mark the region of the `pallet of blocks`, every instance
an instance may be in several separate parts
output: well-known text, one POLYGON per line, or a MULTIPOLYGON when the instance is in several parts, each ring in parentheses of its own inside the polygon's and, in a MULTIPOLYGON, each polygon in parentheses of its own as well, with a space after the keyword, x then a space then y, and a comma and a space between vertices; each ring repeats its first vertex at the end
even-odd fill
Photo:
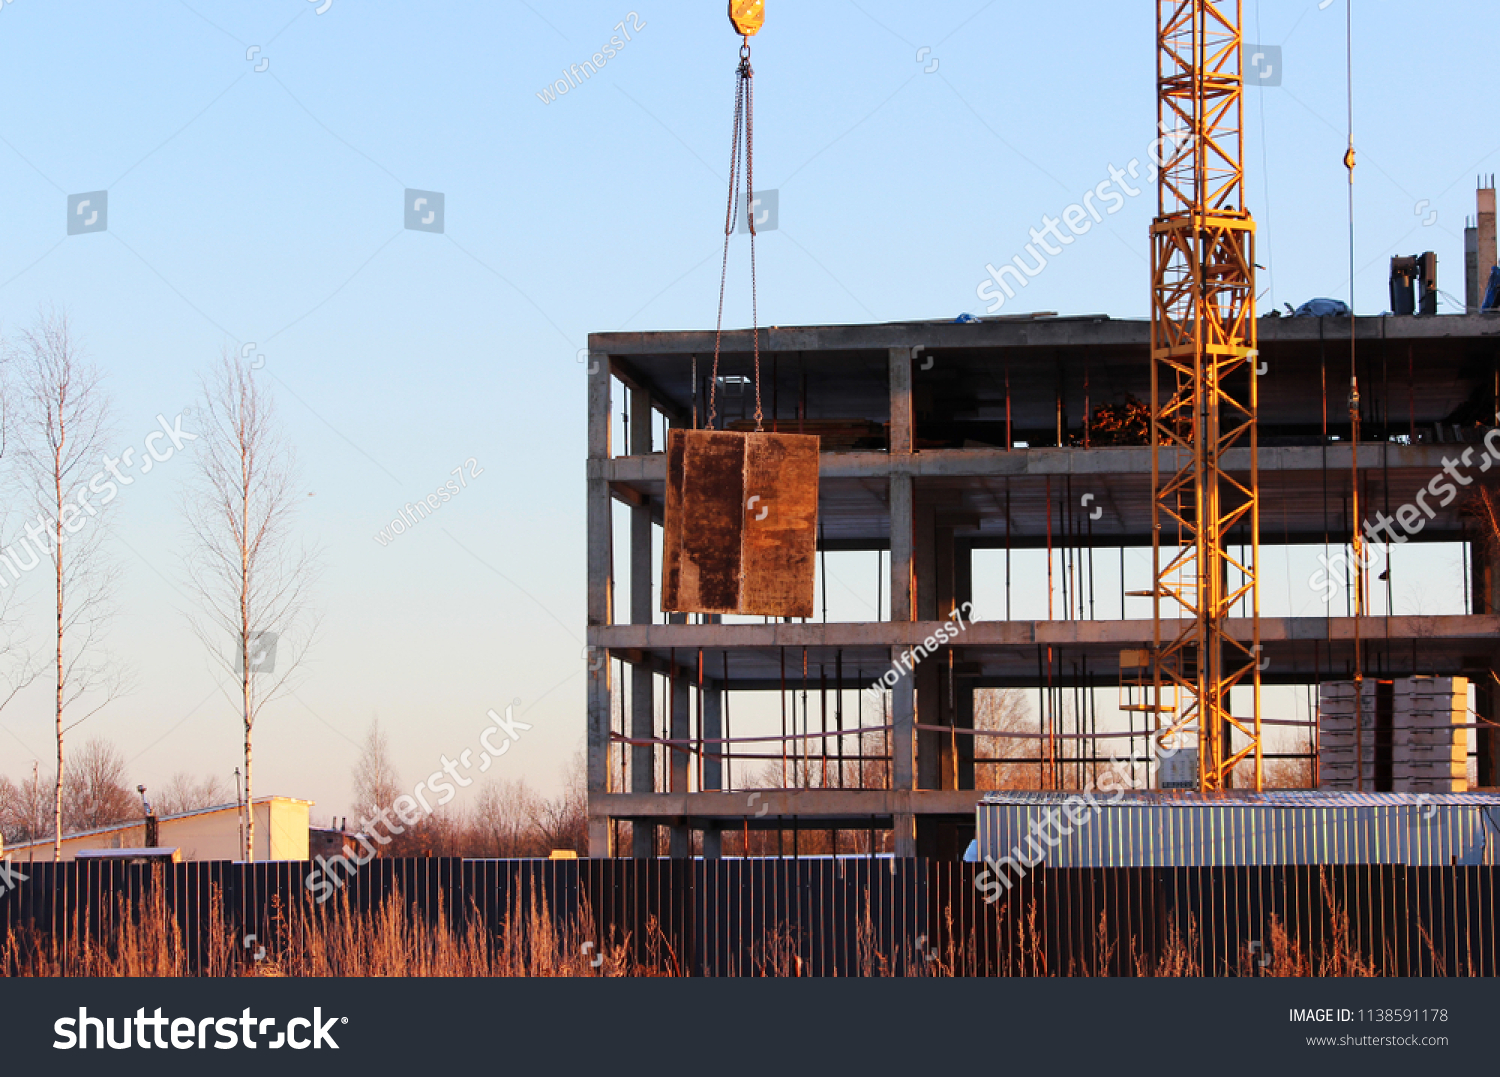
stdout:
POLYGON ((1357 707, 1354 681, 1326 682, 1320 685, 1318 722, 1319 730, 1318 784, 1320 789, 1353 791, 1357 789, 1374 790, 1376 785, 1375 751, 1376 745, 1376 683, 1366 679, 1359 694, 1357 707), (1356 771, 1356 754, 1360 757, 1361 765, 1356 771))
POLYGON ((1467 724, 1468 680, 1462 677, 1417 676, 1386 681, 1365 680, 1356 701, 1354 682, 1328 682, 1319 687, 1319 787, 1328 790, 1415 793, 1467 792, 1468 745, 1467 724))
POLYGON ((1467 792, 1468 754, 1469 740, 1467 726, 1468 680, 1462 677, 1412 677, 1396 681, 1392 717, 1392 769, 1393 791, 1416 793, 1467 792))

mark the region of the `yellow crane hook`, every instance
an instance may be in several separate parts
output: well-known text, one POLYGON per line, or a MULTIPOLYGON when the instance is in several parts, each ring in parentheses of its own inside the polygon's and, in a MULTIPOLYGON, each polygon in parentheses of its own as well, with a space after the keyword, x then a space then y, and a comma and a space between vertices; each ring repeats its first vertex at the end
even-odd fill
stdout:
POLYGON ((737 32, 747 38, 758 33, 764 23, 764 0, 729 0, 728 9, 729 17, 737 32))

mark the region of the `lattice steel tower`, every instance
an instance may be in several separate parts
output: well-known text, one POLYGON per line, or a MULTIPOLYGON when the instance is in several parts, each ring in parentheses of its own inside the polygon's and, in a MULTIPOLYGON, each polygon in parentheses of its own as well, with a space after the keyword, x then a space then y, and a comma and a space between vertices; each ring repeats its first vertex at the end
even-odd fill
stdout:
POLYGON ((1198 735, 1200 790, 1227 788, 1236 764, 1253 757, 1256 789, 1261 788, 1258 562, 1259 507, 1258 498, 1254 224, 1244 198, 1241 6, 1239 0, 1158 0, 1158 121, 1164 136, 1157 216, 1152 226, 1152 422, 1154 654, 1152 682, 1158 727, 1198 735), (1250 691, 1252 714, 1238 719, 1230 711, 1230 691, 1237 686, 1250 691), (1227 629, 1236 606, 1249 623, 1236 639, 1227 629), (1235 451, 1237 475, 1224 469, 1231 450, 1235 451))

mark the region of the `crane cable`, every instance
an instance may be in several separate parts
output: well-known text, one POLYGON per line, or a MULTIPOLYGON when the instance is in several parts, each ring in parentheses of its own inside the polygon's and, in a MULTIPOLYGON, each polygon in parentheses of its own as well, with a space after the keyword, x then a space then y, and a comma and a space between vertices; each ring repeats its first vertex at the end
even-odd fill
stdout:
POLYGON ((730 170, 726 212, 725 231, 713 367, 709 390, 707 429, 713 429, 716 412, 716 397, 729 246, 739 203, 739 181, 740 163, 743 158, 745 178, 746 219, 750 236, 750 254, 756 433, 763 430, 759 352, 758 315, 755 252, 756 227, 753 202, 753 70, 750 63, 749 34, 742 37, 737 71, 730 170), (743 157, 741 151, 743 131, 743 157))
POLYGON ((1360 526, 1360 472, 1359 468, 1360 410, 1356 349, 1357 341, 1355 263, 1355 215, 1354 188, 1356 159, 1353 126, 1352 37, 1352 0, 1346 0, 1346 83, 1348 146, 1343 161, 1348 173, 1348 198, 1350 289, 1349 315, 1350 327, 1350 389, 1349 398, 1351 470, 1350 514, 1350 542, 1354 565, 1353 640, 1353 670, 1356 756, 1355 763, 1355 790, 1362 792, 1365 788, 1364 776, 1363 695, 1364 676, 1360 619, 1365 615, 1366 570, 1364 544, 1360 526))

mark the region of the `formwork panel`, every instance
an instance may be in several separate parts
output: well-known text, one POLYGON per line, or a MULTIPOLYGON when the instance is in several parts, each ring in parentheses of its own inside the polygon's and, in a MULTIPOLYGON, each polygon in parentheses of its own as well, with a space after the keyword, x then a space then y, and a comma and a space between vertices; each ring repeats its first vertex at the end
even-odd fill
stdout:
POLYGON ((664 612, 812 617, 814 608, 818 499, 819 440, 816 436, 728 431, 672 430, 668 440, 663 559, 662 608, 664 612))

